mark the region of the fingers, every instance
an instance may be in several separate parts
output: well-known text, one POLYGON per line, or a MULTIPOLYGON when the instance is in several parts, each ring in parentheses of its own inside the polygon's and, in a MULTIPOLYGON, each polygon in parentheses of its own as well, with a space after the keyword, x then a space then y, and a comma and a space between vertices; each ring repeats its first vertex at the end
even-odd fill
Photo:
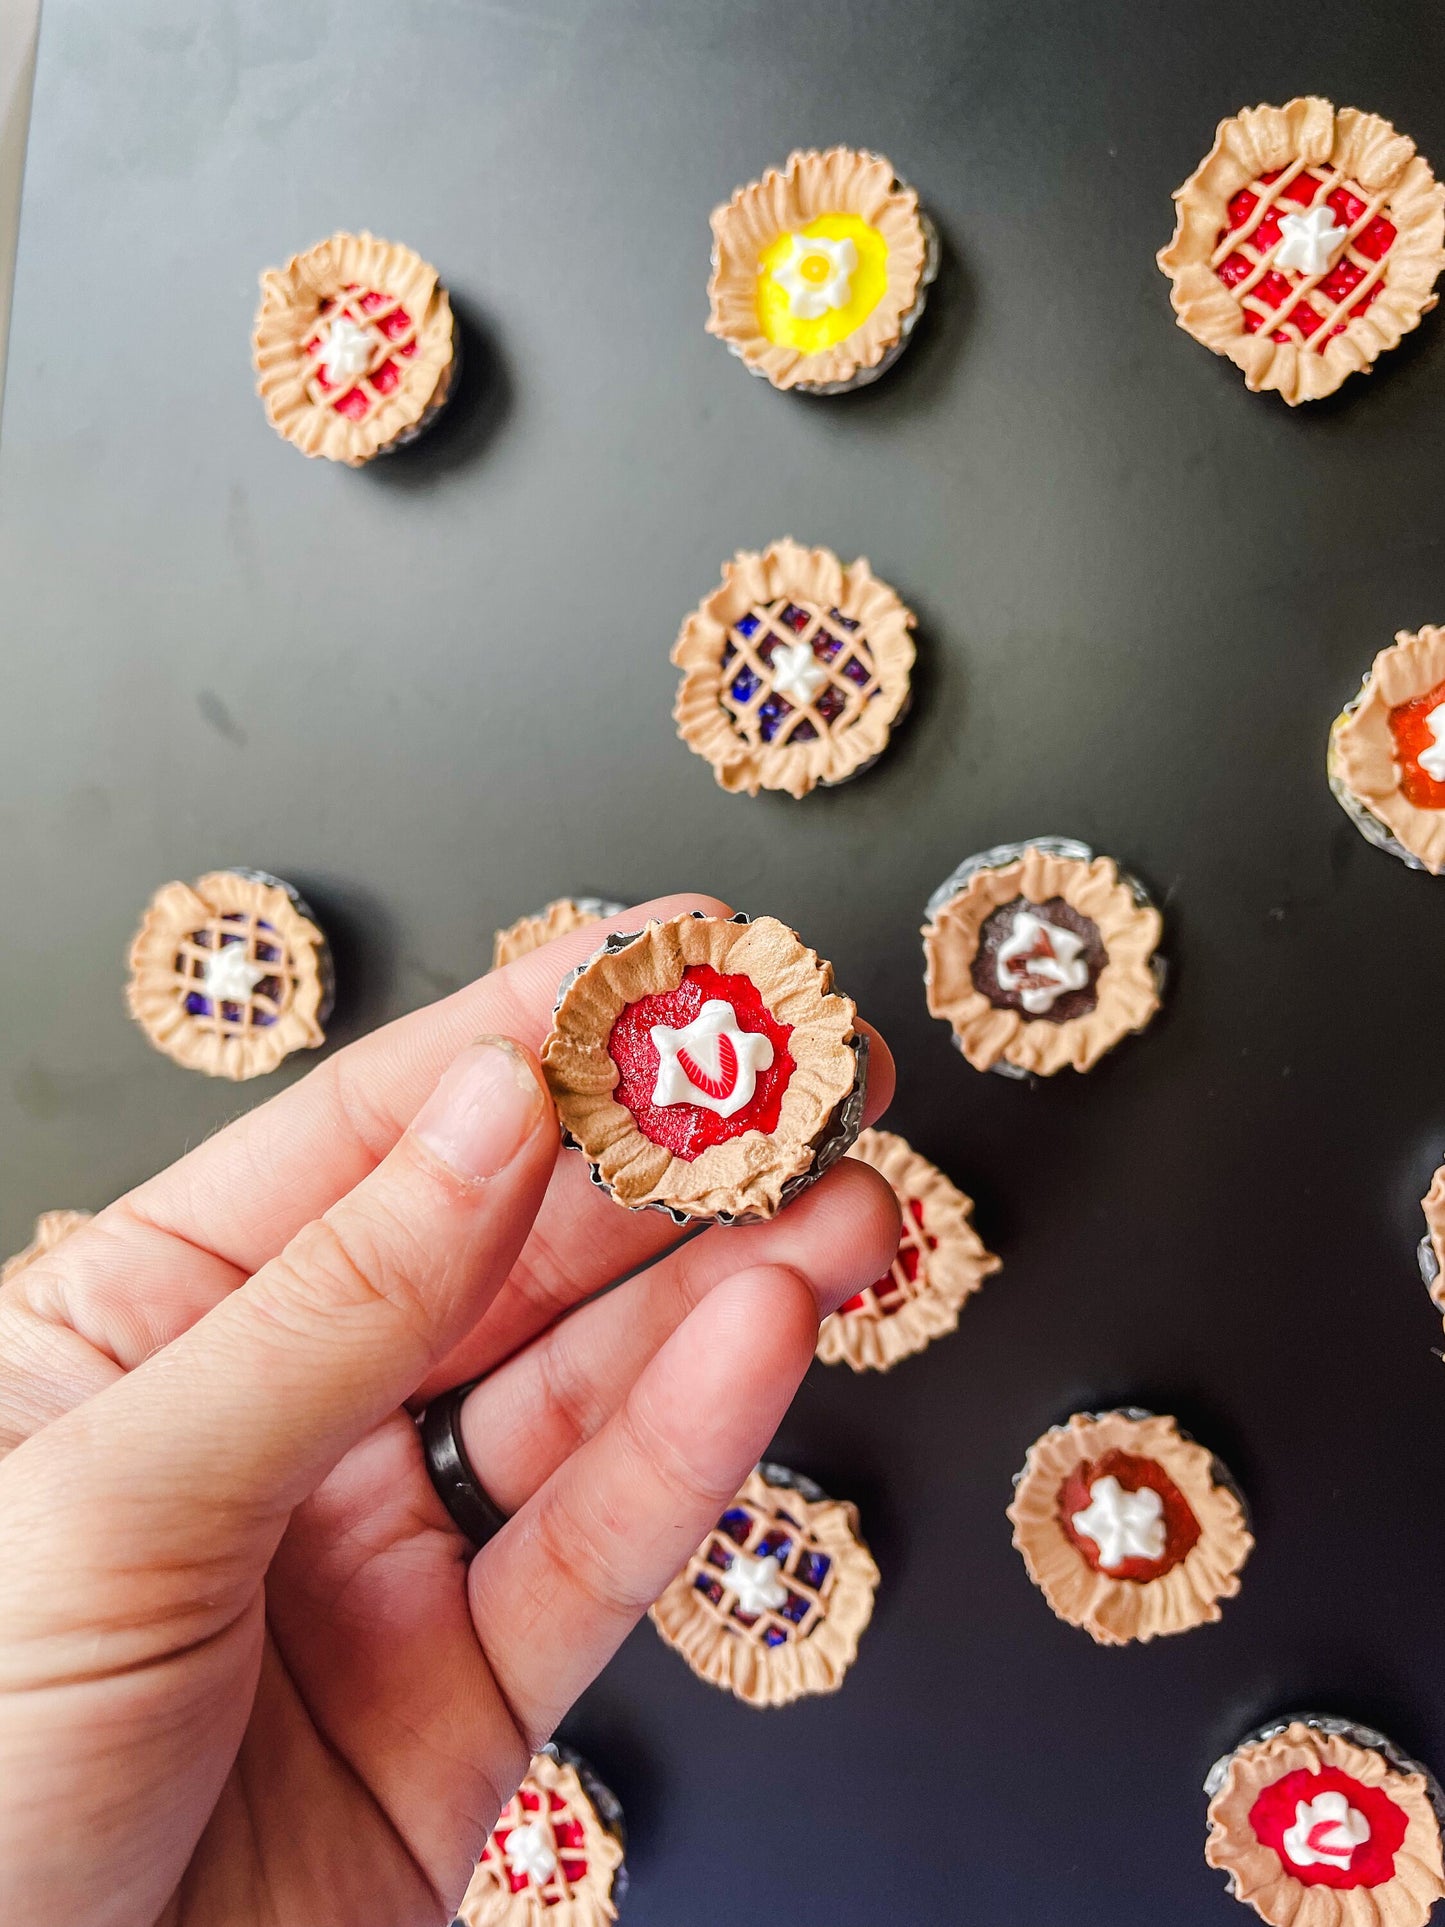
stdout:
POLYGON ((9 1497, 31 1510, 53 1507, 46 1558, 26 1557, 17 1611, 31 1603, 46 1624, 54 1624, 53 1573, 125 1569, 156 1593, 146 1622, 129 1630, 136 1641, 174 1634, 167 1606, 195 1597, 198 1548, 224 1545, 227 1567, 205 1587, 205 1612, 219 1612, 256 1582, 293 1507, 323 1479, 349 1446, 397 1408, 483 1309, 515 1260, 543 1195, 558 1147, 555 1115, 536 1060, 506 1039, 491 1039, 465 1050, 448 1070, 406 1134, 378 1169, 170 1347, 20 1447, 0 1467, 0 1523, 9 1497), (231 1529, 217 1535, 218 1513, 231 1529))
POLYGON ((856 1160, 847 1159, 771 1224, 708 1231, 555 1326, 478 1385, 461 1405, 460 1430, 469 1461, 489 1495, 507 1514, 518 1510, 579 1445, 596 1434, 617 1409, 643 1368, 706 1294, 743 1267, 782 1266, 807 1280, 820 1318, 885 1274, 898 1246, 898 1209, 891 1189, 878 1173, 856 1160))
POLYGON ((695 1548, 766 1447, 808 1366, 816 1338, 816 1307, 808 1282, 791 1271, 771 1266, 737 1275, 711 1292, 664 1344, 603 1429, 575 1453, 473 1561, 469 1581, 472 1614, 484 1651, 524 1736, 534 1745, 544 1738, 695 1548))

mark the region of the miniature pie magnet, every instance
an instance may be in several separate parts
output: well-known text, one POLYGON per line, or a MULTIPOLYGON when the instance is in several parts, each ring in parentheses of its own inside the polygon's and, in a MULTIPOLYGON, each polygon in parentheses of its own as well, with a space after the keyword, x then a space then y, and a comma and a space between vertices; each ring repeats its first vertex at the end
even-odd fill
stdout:
POLYGON ((1099 1645, 1118 1645, 1180 1632, 1220 1618, 1220 1601, 1238 1592, 1240 1571, 1253 1546, 1242 1502, 1217 1460, 1179 1430, 1173 1419, 1130 1410, 1078 1415, 1045 1433, 1030 1449, 1008 1513, 1026 1569, 1058 1618, 1084 1629, 1099 1645))
POLYGON ((898 357, 921 313, 938 265, 939 242, 912 189, 899 182, 888 159, 863 151, 838 146, 826 151, 795 151, 783 167, 740 189, 712 214, 713 249, 708 328, 751 370, 779 388, 814 394, 837 394, 877 378, 898 357))
POLYGON ((890 1183, 901 1209, 900 1243, 888 1273, 823 1321, 817 1345, 817 1358, 826 1363, 845 1362, 856 1371, 885 1370, 956 1328, 962 1304, 1001 1263, 987 1250, 971 1223, 972 1201, 898 1135, 870 1128, 862 1132, 849 1155, 872 1166, 890 1183))
POLYGON ((915 617, 890 587, 874 576, 865 558, 846 566, 828 549, 807 549, 786 538, 761 553, 741 552, 724 567, 722 583, 685 619, 671 658, 683 672, 674 712, 681 740, 712 765, 719 785, 730 791, 781 790, 799 799, 818 785, 836 785, 861 772, 880 756, 909 703, 915 617))
POLYGON ((0 1264, 0 1284, 7 1283, 89 1221, 92 1214, 85 1211, 56 1209, 43 1213, 37 1218, 29 1245, 0 1264))
POLYGON ((757 1706, 774 1706, 838 1689, 855 1656, 872 1612, 879 1571, 860 1537, 855 1508, 826 1497, 813 1482, 766 1462, 756 1468, 718 1522, 650 1611, 655 1626, 699 1677, 757 1706))
POLYGON ((151 900, 129 952, 128 1008, 154 1046, 186 1068, 238 1081, 273 1071, 294 1050, 320 1047, 333 1000, 334 982, 330 950, 308 907, 290 885, 257 870, 226 870, 209 873, 192 884, 166 883, 151 900))
POLYGON ((1085 1071, 1126 1036, 1147 1026, 1159 1006, 1164 967, 1156 952, 1163 925, 1140 883, 1079 842, 1041 837, 1027 843, 998 846, 966 861, 930 898, 923 932, 927 1004, 931 1014, 950 1022, 958 1049, 977 1069, 1048 1076, 1069 1065, 1085 1071))
POLYGON ((1230 1893, 1274 1927, 1424 1927, 1445 1890, 1441 1840, 1442 1794, 1432 1775, 1375 1729, 1334 1717, 1303 1713, 1257 1730, 1214 1766, 1206 1781, 1209 1828, 1204 1858, 1227 1875, 1230 1893))
POLYGON ((618 1918, 618 1903, 625 1892, 624 1833, 621 1805, 578 1755, 550 1745, 533 1758, 525 1779, 504 1807, 488 1839, 457 1916, 463 1927, 586 1927, 603 1927, 618 1918))
POLYGON ((1393 644, 1378 654, 1360 690, 1331 727, 1327 769, 1332 792, 1365 838, 1413 868, 1439 874, 1445 870, 1445 629, 1427 625, 1417 632, 1399 631, 1393 644))
POLYGON ((1380 353, 1396 345, 1435 304, 1434 284, 1445 261, 1445 192, 1411 142, 1380 117, 1305 96, 1280 107, 1261 105, 1219 123, 1214 147, 1176 194, 1176 234, 1159 255, 1179 325, 1205 346, 1235 362, 1251 390, 1273 389, 1291 405, 1330 394, 1353 372, 1368 371, 1380 353))
POLYGON ((694 914, 614 936, 564 984, 541 1058, 567 1141, 583 1152, 595 1181, 625 1207, 667 1209, 678 1223, 714 1219, 728 1223, 769 1218, 846 1152, 859 1131, 866 1078, 866 1040, 855 1028, 856 1006, 833 988, 832 969, 775 918, 718 920, 694 914))
POLYGON ((362 233, 340 232, 261 276, 262 299, 253 327, 252 350, 259 394, 275 430, 305 454, 357 467, 416 438, 435 418, 452 392, 459 358, 453 313, 435 269, 409 248, 362 233))
POLYGON ((554 899, 538 914, 526 916, 494 934, 492 968, 498 968, 517 960, 559 937, 619 913, 625 906, 600 897, 554 899))

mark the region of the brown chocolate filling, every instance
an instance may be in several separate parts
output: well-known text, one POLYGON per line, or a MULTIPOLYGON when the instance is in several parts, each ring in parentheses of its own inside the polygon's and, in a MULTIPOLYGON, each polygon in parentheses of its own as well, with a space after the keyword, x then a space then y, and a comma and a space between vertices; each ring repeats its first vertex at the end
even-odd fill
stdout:
POLYGON ((1097 926, 1058 895, 1039 905, 1020 896, 994 910, 982 925, 971 971, 973 985, 996 1008, 1014 1010, 1030 1021, 1045 1021, 1060 1024, 1088 1014, 1097 1006, 1097 981, 1109 958, 1097 926), (1087 984, 1079 990, 1062 992, 1045 1013, 1025 1012, 1018 990, 1005 989, 997 979, 997 953, 1012 933, 1015 915, 1026 908, 1049 924, 1071 931, 1085 940, 1081 956, 1089 971, 1087 984))

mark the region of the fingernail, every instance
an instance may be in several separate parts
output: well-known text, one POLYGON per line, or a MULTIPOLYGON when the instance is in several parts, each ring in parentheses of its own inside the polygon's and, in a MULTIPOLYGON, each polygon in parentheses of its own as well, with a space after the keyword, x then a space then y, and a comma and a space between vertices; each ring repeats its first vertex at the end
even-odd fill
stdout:
POLYGON ((485 1037, 467 1048, 453 1062, 413 1123, 413 1132, 437 1158, 466 1180, 484 1180, 501 1173, 535 1132, 543 1116, 544 1102, 538 1078, 524 1054, 507 1038, 485 1037))

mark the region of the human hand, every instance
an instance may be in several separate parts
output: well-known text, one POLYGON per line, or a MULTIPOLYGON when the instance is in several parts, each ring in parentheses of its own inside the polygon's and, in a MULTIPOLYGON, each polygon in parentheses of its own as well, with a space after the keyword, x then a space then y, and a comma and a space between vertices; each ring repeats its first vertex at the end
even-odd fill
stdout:
MULTIPOLYGON (((771 1224, 683 1235, 658 1213, 625 1214, 591 1184, 581 1158, 557 1158, 556 1118, 535 1062, 561 975, 597 947, 598 927, 574 934, 354 1044, 115 1204, 0 1291, 0 1921, 19 1927, 416 1927, 449 1919, 494 1819, 538 1746, 694 1548, 767 1444, 811 1359, 818 1319, 887 1270, 899 1232, 891 1192, 872 1170, 847 1159, 771 1224), (477 1476, 510 1520, 475 1558, 431 1488, 409 1407, 484 1372, 463 1408, 462 1433, 477 1476)), ((668 898, 608 921, 624 930, 716 902, 668 898)), ((868 1116, 886 1108, 893 1066, 874 1037, 868 1116)))

